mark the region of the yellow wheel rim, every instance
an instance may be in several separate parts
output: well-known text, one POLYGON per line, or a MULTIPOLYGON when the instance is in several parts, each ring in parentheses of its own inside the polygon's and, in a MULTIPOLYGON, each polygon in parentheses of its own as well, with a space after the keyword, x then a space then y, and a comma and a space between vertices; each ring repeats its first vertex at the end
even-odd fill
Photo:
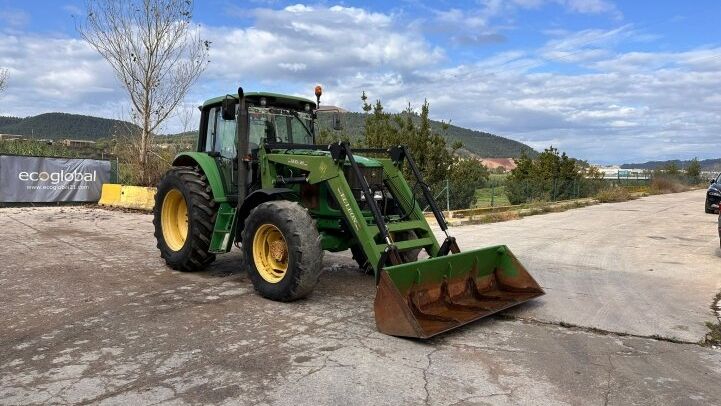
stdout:
POLYGON ((253 241, 253 258, 256 269, 262 278, 269 283, 277 283, 281 281, 286 274, 288 266, 288 248, 285 239, 279 229, 275 226, 271 224, 264 224, 259 227, 254 236, 253 241))
POLYGON ((167 246, 173 251, 180 251, 183 247, 187 238, 188 230, 188 220, 187 205, 181 192, 176 189, 172 189, 165 195, 162 206, 161 213, 161 222, 163 237, 167 246))

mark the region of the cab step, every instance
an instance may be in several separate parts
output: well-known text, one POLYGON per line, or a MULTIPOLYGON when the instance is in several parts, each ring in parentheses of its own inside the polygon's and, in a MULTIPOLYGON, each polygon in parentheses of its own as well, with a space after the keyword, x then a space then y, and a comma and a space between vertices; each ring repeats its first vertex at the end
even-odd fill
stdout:
POLYGON ((231 251, 233 231, 235 226, 236 214, 236 208, 227 203, 220 203, 210 245, 209 252, 214 253, 225 253, 231 251))

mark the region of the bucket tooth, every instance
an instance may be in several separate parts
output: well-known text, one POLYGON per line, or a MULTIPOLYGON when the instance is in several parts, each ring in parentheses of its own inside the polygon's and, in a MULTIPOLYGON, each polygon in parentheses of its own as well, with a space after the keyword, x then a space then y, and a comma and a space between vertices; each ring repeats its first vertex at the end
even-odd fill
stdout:
MULTIPOLYGON (((442 296, 444 304, 448 309, 453 310, 471 312, 480 312, 493 310, 490 307, 477 304, 459 303, 455 300, 461 300, 468 296, 470 289, 464 291, 461 295, 453 296, 449 293, 447 279, 444 279, 443 283, 441 286, 442 296)), ((472 277, 466 280, 472 282, 472 277)), ((471 286, 467 286, 468 289, 471 286)))
POLYGON ((433 313, 423 310, 417 305, 413 299, 412 295, 409 300, 409 305, 411 309, 412 314, 418 319, 430 320, 449 323, 456 324, 460 324, 460 321, 454 318, 450 317, 443 316, 440 314, 433 313))

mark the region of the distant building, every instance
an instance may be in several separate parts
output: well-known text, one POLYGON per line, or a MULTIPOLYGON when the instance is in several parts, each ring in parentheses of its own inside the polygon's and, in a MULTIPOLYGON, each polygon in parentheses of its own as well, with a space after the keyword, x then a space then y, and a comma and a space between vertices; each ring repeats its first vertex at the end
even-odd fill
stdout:
POLYGON ((622 169, 617 165, 591 165, 598 169, 604 176, 605 179, 632 179, 630 178, 639 179, 644 179, 648 178, 648 172, 643 169, 638 168, 626 169, 622 169))
POLYGON ((336 106, 328 105, 322 105, 318 107, 317 112, 336 112, 345 113, 349 111, 347 110, 336 106))
POLYGON ((85 140, 77 140, 65 139, 61 141, 61 144, 67 147, 82 147, 93 146, 97 143, 95 141, 85 140))
POLYGON ((23 138, 21 135, 7 134, 0 134, 0 140, 5 141, 10 141, 19 140, 23 138))

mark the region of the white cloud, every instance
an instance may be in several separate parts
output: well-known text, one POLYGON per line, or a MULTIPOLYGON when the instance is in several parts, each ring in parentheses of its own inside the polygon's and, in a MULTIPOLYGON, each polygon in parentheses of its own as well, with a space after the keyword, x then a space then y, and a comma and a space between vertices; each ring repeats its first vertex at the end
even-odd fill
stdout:
POLYGON ((255 11, 255 24, 248 28, 204 27, 202 35, 212 41, 210 74, 228 78, 242 76, 251 81, 268 79, 279 80, 321 80, 330 81, 368 70, 388 70, 409 71, 428 64, 435 64, 444 57, 442 50, 432 46, 416 33, 404 31, 403 27, 395 26, 393 16, 369 12, 358 8, 335 6, 327 8, 318 7, 312 8, 302 5, 294 5, 281 10, 261 9, 255 11))
POLYGON ((575 12, 582 13, 598 14, 601 13, 618 13, 617 9, 614 4, 603 0, 558 0, 571 10, 575 12))
POLYGON ((360 89, 366 90, 371 100, 380 97, 390 109, 400 110, 410 102, 418 106, 426 96, 430 100, 432 116, 469 127, 486 130, 527 142, 537 148, 554 145, 584 159, 615 162, 634 160, 718 155, 714 147, 721 129, 721 75, 721 47, 673 53, 617 53, 611 48, 604 49, 604 55, 589 62, 588 68, 595 71, 584 73, 535 72, 539 61, 523 53, 508 52, 472 65, 465 65, 444 69, 435 68, 417 72, 412 76, 365 75, 361 78, 345 81, 339 97, 348 107, 357 108, 360 89))
POLYGON ((56 111, 83 113, 111 116, 120 104, 116 101, 123 96, 119 91, 113 71, 98 54, 82 40, 70 38, 48 38, 43 36, 11 34, 0 33, 0 65, 8 69, 9 83, 6 93, 0 97, 0 115, 14 115, 23 116, 37 114, 41 112, 56 111))
POLYGON ((613 48, 622 41, 627 41, 637 35, 630 23, 623 26, 609 30, 591 29, 587 29, 572 33, 561 32, 543 46, 540 51, 541 56, 553 60, 557 60, 568 63, 574 63, 600 59, 609 56, 613 48))
POLYGON ((609 14, 617 18, 621 18, 621 14, 615 4, 609 1, 603 0, 513 0, 513 3, 524 8, 538 8, 548 3, 555 3, 564 7, 569 11, 584 14, 609 14))
POLYGON ((506 38, 503 33, 507 31, 511 32, 518 28, 517 17, 520 11, 536 10, 549 5, 555 5, 563 8, 570 13, 583 14, 606 14, 617 20, 623 16, 613 3, 605 0, 481 0, 474 6, 463 8, 452 7, 448 9, 436 9, 429 7, 432 17, 429 19, 419 18, 412 24, 425 32, 434 34, 439 33, 447 35, 450 42, 458 46, 484 46, 488 44, 505 42, 506 38))

